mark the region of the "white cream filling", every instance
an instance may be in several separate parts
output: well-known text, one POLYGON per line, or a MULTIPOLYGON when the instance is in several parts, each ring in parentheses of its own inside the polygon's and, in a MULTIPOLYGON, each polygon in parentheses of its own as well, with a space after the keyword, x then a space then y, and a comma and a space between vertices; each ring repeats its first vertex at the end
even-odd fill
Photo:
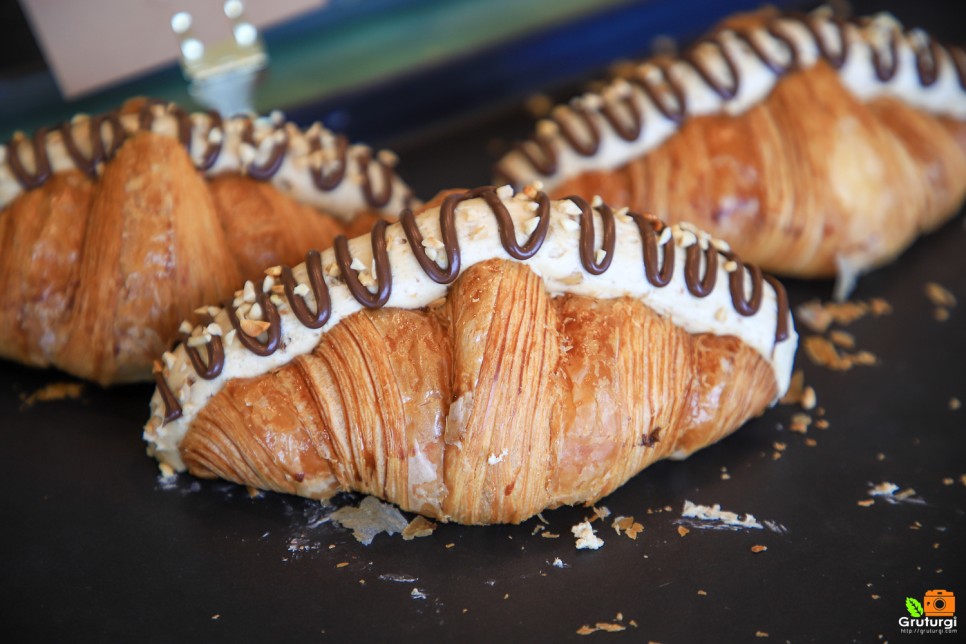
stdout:
MULTIPOLYGON (((644 91, 622 79, 616 79, 598 94, 591 93, 574 98, 571 104, 585 108, 600 133, 600 145, 596 154, 585 157, 573 149, 560 133, 558 124, 548 119, 538 122, 537 134, 551 145, 557 156, 557 169, 550 177, 540 174, 519 150, 507 154, 499 163, 514 180, 524 184, 539 179, 551 190, 570 178, 589 171, 613 170, 657 147, 680 127, 662 114, 644 91), (642 134, 636 140, 628 142, 619 137, 601 113, 601 106, 608 103, 621 116, 627 111, 617 100, 629 95, 643 116, 642 134)), ((845 64, 838 72, 843 86, 864 101, 886 96, 895 97, 928 112, 966 120, 966 93, 960 85, 954 64, 947 50, 942 49, 938 61, 938 81, 926 88, 919 82, 913 43, 927 41, 923 31, 904 32, 900 23, 888 13, 873 16, 866 25, 845 24, 845 37, 848 53, 845 64), (889 37, 896 34, 898 65, 896 73, 889 81, 879 81, 872 60, 873 47, 887 62, 889 58, 889 37)), ((731 99, 722 99, 683 59, 669 63, 669 74, 683 90, 687 100, 687 118, 715 114, 739 115, 763 100, 782 79, 767 67, 748 45, 731 30, 723 30, 717 35, 734 63, 740 80, 738 93, 731 99)), ((778 20, 777 29, 794 43, 800 67, 812 67, 821 58, 816 42, 806 27, 798 21, 786 18, 778 20)), ((695 56, 722 86, 729 87, 732 80, 721 53, 715 45, 704 43, 697 46, 695 56)), ((750 32, 751 37, 775 62, 787 63, 787 47, 762 26, 750 32)), ((839 36, 828 12, 818 10, 811 15, 831 53, 838 52, 839 36)), ((581 140, 590 140, 585 124, 567 105, 555 107, 554 116, 567 124, 581 140)), ((635 72, 661 88, 662 78, 654 62, 643 62, 635 72)), ((673 106, 673 94, 662 90, 661 95, 673 106)), ((538 159, 543 157, 531 142, 526 143, 538 159)))
MULTIPOLYGON (((269 159, 276 142, 288 142, 280 169, 267 181, 285 194, 343 220, 351 220, 355 214, 369 208, 362 187, 364 176, 360 157, 371 155, 367 173, 374 195, 384 195, 385 181, 380 165, 384 164, 395 165, 395 157, 386 151, 375 155, 366 145, 349 145, 346 154, 346 167, 344 179, 332 190, 322 190, 315 186, 309 169, 319 167, 328 173, 337 166, 336 136, 318 123, 302 131, 296 124, 286 123, 281 130, 275 128, 282 121, 279 115, 252 119, 254 145, 244 142, 243 133, 248 117, 224 118, 221 128, 215 128, 213 120, 206 113, 192 113, 191 118, 191 156, 196 165, 200 164, 210 141, 222 141, 222 147, 215 164, 204 173, 210 177, 225 173, 243 173, 254 163, 259 165, 269 159), (317 139, 323 144, 318 152, 311 153, 310 142, 317 139)), ((7 155, 14 153, 5 145, 0 145, 0 211, 24 191, 9 166, 7 155)), ((46 135, 46 147, 52 173, 76 168, 59 130, 53 130, 46 135)), ((164 106, 155 106, 155 117, 151 128, 152 132, 174 138, 178 137, 178 119, 164 106)), ((390 200, 379 211, 396 214, 403 208, 410 189, 392 172, 390 200)), ((84 157, 90 157, 89 116, 77 116, 72 122, 73 138, 84 157)), ((36 168, 31 140, 22 140, 17 149, 18 157, 30 173, 36 168)), ((128 135, 140 130, 138 114, 124 114, 120 120, 128 135)), ((110 149, 110 127, 102 124, 105 148, 110 149)))
MULTIPOLYGON (((545 241, 534 257, 523 262, 542 279, 549 295, 572 294, 602 299, 634 297, 688 332, 735 336, 754 349, 773 367, 779 397, 788 388, 797 340, 790 313, 788 317, 789 339, 775 344, 778 306, 774 289, 764 282, 761 309, 752 316, 742 316, 733 308, 726 261, 719 262, 715 289, 707 296, 699 299, 688 292, 685 277, 685 247, 693 243, 721 243, 685 224, 672 226, 669 243, 676 244, 674 277, 666 287, 654 287, 644 276, 642 242, 636 223, 620 213, 616 218, 616 244, 611 267, 599 276, 584 271, 579 254, 579 209, 570 200, 553 201, 549 210, 550 223, 545 241)), ((185 467, 178 448, 194 417, 229 379, 254 377, 269 372, 314 349, 324 333, 345 318, 363 308, 342 281, 325 271, 331 299, 331 317, 323 329, 313 330, 300 324, 282 297, 280 311, 282 346, 270 356, 260 357, 240 345, 224 311, 216 311, 216 326, 194 327, 194 336, 214 332, 224 338, 225 359, 222 373, 211 381, 198 378, 182 344, 171 354, 165 354, 163 376, 182 407, 182 417, 162 425, 165 409, 160 393, 156 391, 151 403, 152 415, 143 433, 151 454, 181 472, 185 467)), ((386 235, 393 289, 385 306, 409 309, 421 308, 446 295, 449 287, 432 281, 418 265, 400 224, 389 225, 386 235)), ((461 271, 490 259, 512 259, 503 248, 496 219, 482 198, 462 202, 456 209, 456 226, 461 256, 461 271)), ((522 193, 513 197, 508 185, 498 191, 511 216, 520 244, 526 241, 523 231, 533 229, 537 204, 522 193)), ((415 219, 427 246, 441 239, 438 207, 421 214, 415 219)), ((356 266, 371 267, 373 263, 369 234, 348 242, 356 266)), ((322 252, 322 267, 331 268, 336 261, 333 249, 322 252)), ((293 269, 300 284, 309 284, 304 263, 293 269)), ((248 284, 237 300, 254 301, 254 285, 248 284)), ((602 242, 602 225, 598 216, 595 220, 597 246, 602 242)), ((372 276, 373 271, 363 267, 359 278, 372 276)), ((308 288, 307 302, 314 308, 314 301, 308 288)), ((750 277, 746 274, 746 293, 750 293, 750 277)))

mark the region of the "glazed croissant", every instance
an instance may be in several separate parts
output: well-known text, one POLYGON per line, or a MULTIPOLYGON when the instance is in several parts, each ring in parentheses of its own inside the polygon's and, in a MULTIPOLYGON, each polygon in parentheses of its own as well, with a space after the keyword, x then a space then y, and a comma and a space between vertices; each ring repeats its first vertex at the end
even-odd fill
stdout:
POLYGON ((666 226, 654 219, 574 197, 554 202, 532 187, 517 195, 507 186, 451 193, 417 216, 404 210, 398 224, 376 223, 371 234, 348 241, 339 236, 332 251, 309 253, 303 265, 270 269, 262 283, 248 282, 226 309, 216 310, 157 365, 157 388, 144 434, 150 452, 165 468, 322 500, 347 489, 374 495, 432 518, 469 524, 520 522, 546 508, 600 499, 658 458, 682 457, 723 437, 774 402, 787 388, 797 340, 781 284, 731 253, 727 245, 688 225, 666 226))
POLYGON ((891 261, 922 232, 934 229, 957 212, 966 194, 966 50, 941 45, 920 30, 906 30, 889 14, 845 23, 822 9, 807 15, 776 15, 772 10, 734 17, 679 58, 658 57, 623 72, 598 93, 587 94, 555 108, 550 118, 540 122, 532 139, 519 145, 497 163, 497 175, 519 185, 540 179, 553 195, 599 194, 607 201, 625 203, 669 221, 688 221, 728 241, 743 256, 768 270, 790 276, 813 278, 839 275, 838 295, 845 295, 859 273, 891 261))
POLYGON ((33 365, 54 367, 103 384, 150 379, 152 360, 175 340, 179 325, 197 306, 229 297, 238 283, 275 263, 297 261, 308 248, 330 244, 337 233, 365 231, 382 212, 396 212, 409 200, 409 191, 386 161, 373 159, 368 148, 350 145, 317 125, 304 131, 282 119, 222 118, 214 113, 187 114, 175 106, 137 99, 110 114, 78 118, 57 128, 39 130, 29 141, 20 134, 0 150, 0 289, 5 294, 0 309, 0 356, 33 365))

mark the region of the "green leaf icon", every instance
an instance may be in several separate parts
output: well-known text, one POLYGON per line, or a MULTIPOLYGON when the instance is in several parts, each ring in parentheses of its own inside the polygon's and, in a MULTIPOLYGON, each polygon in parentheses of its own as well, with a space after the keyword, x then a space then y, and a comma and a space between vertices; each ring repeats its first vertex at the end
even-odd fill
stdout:
POLYGON ((905 603, 907 610, 912 618, 916 618, 921 617, 924 611, 921 603, 917 600, 911 597, 907 597, 905 603))

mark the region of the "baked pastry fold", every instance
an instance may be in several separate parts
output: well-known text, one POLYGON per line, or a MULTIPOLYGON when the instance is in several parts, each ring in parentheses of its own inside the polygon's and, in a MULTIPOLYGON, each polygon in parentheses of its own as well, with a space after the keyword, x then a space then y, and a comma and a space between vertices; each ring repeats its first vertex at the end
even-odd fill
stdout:
POLYGON ((773 403, 787 388, 797 340, 781 284, 742 261, 723 243, 688 225, 667 226, 652 218, 577 197, 554 201, 532 187, 516 194, 507 186, 448 193, 418 215, 404 210, 398 224, 377 223, 369 236, 337 239, 333 250, 311 253, 295 268, 273 267, 259 285, 252 281, 192 330, 189 339, 159 360, 151 415, 143 435, 165 471, 184 471, 311 498, 326 498, 346 489, 372 494, 436 519, 473 524, 519 522, 546 508, 595 500, 609 493, 653 461, 686 455, 723 437, 773 403))
POLYGON ((688 221, 729 242, 742 256, 772 272, 803 278, 838 277, 837 295, 845 296, 860 273, 892 261, 921 233, 935 229, 959 210, 966 194, 966 50, 941 44, 919 29, 906 29, 887 13, 845 22, 823 8, 806 15, 765 11, 732 17, 679 57, 661 56, 624 68, 601 89, 558 106, 536 126, 535 134, 498 161, 498 179, 520 185, 541 180, 552 196, 595 194, 671 221, 688 221))
POLYGON ((189 114, 174 105, 134 99, 115 112, 91 117, 81 116, 59 127, 39 130, 30 139, 18 133, 0 151, 0 287, 6 295, 0 310, 0 356, 36 366, 51 366, 103 384, 150 379, 152 360, 176 339, 178 326, 197 306, 227 297, 240 281, 260 274, 267 265, 297 261, 309 248, 329 245, 337 234, 362 232, 387 213, 396 213, 411 200, 409 188, 395 176, 392 159, 375 157, 369 148, 350 144, 318 125, 302 129, 278 116, 224 118, 214 113, 189 114))

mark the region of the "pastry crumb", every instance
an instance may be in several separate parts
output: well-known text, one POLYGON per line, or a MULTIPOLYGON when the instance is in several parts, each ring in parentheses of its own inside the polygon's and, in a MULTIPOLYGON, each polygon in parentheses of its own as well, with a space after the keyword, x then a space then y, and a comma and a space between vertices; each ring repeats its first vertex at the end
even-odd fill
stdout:
POLYGON ((956 296, 946 288, 935 282, 927 282, 923 288, 927 297, 936 307, 941 307, 947 309, 954 308, 957 304, 956 296))
POLYGON ((369 545, 376 536, 383 532, 392 535, 401 532, 406 529, 408 523, 400 511, 390 504, 383 503, 374 497, 368 496, 356 507, 347 506, 339 509, 331 514, 331 519, 336 523, 353 531, 353 536, 364 545, 369 545))
POLYGON ((812 418, 809 414, 799 413, 792 416, 789 427, 790 431, 803 434, 808 432, 808 428, 812 422, 812 418))
POLYGON ((953 411, 959 410, 962 405, 961 401, 955 397, 951 397, 948 404, 948 408, 953 411))
POLYGON ((592 509, 594 516, 590 518, 590 522, 593 522, 599 519, 603 520, 610 516, 611 512, 606 506, 602 506, 599 508, 595 506, 592 509))
POLYGON ((705 591, 701 589, 700 588, 697 592, 698 595, 703 596, 707 596, 708 593, 705 591))
POLYGON ((805 338, 803 344, 805 352, 814 364, 836 371, 848 371, 854 366, 872 366, 878 364, 878 358, 871 352, 862 350, 854 353, 840 352, 832 342, 821 336, 813 335, 805 338))
POLYGON ((677 530, 679 535, 682 537, 686 536, 690 531, 689 529, 683 526, 678 526, 677 530))
POLYGON ((785 394, 779 401, 780 404, 787 405, 794 405, 800 402, 804 389, 804 372, 800 369, 796 369, 792 375, 789 386, 785 394))
POLYGON ((585 624, 575 632, 580 635, 588 635, 598 631, 609 632, 617 632, 626 630, 626 626, 621 624, 604 622, 597 622, 593 627, 585 624))
POLYGON ((81 396, 84 387, 83 383, 58 382, 49 384, 37 390, 30 394, 21 394, 21 411, 28 408, 39 402, 46 402, 64 400, 76 400, 81 396))
POLYGON ((855 339, 853 335, 847 332, 840 330, 833 330, 828 333, 829 340, 834 344, 845 349, 853 349, 855 346, 855 339))
POLYGON ((402 531, 402 538, 407 541, 416 538, 420 538, 430 536, 435 530, 438 525, 422 516, 416 516, 402 531))
POLYGON ((761 545, 754 545, 749 549, 754 553, 759 553, 763 552, 767 550, 767 546, 761 545))
POLYGON ((604 545, 604 541, 596 535, 596 532, 591 525, 590 522, 586 520, 573 526, 571 530, 576 539, 576 549, 589 549, 596 550, 604 545))
POLYGON ((635 522, 633 516, 618 516, 613 521, 612 526, 617 534, 619 535, 623 532, 625 535, 633 540, 636 540, 638 534, 644 530, 644 526, 640 522, 635 522))
POLYGON ((766 638, 769 637, 769 633, 767 632, 762 631, 758 630, 760 631, 756 631, 756 637, 762 638, 766 638))
POLYGON ((833 323, 842 326, 846 326, 870 314, 875 317, 892 313, 892 306, 882 298, 874 298, 867 302, 858 301, 830 302, 823 303, 818 300, 811 300, 799 306, 796 310, 797 317, 806 327, 817 333, 825 333, 833 323))

